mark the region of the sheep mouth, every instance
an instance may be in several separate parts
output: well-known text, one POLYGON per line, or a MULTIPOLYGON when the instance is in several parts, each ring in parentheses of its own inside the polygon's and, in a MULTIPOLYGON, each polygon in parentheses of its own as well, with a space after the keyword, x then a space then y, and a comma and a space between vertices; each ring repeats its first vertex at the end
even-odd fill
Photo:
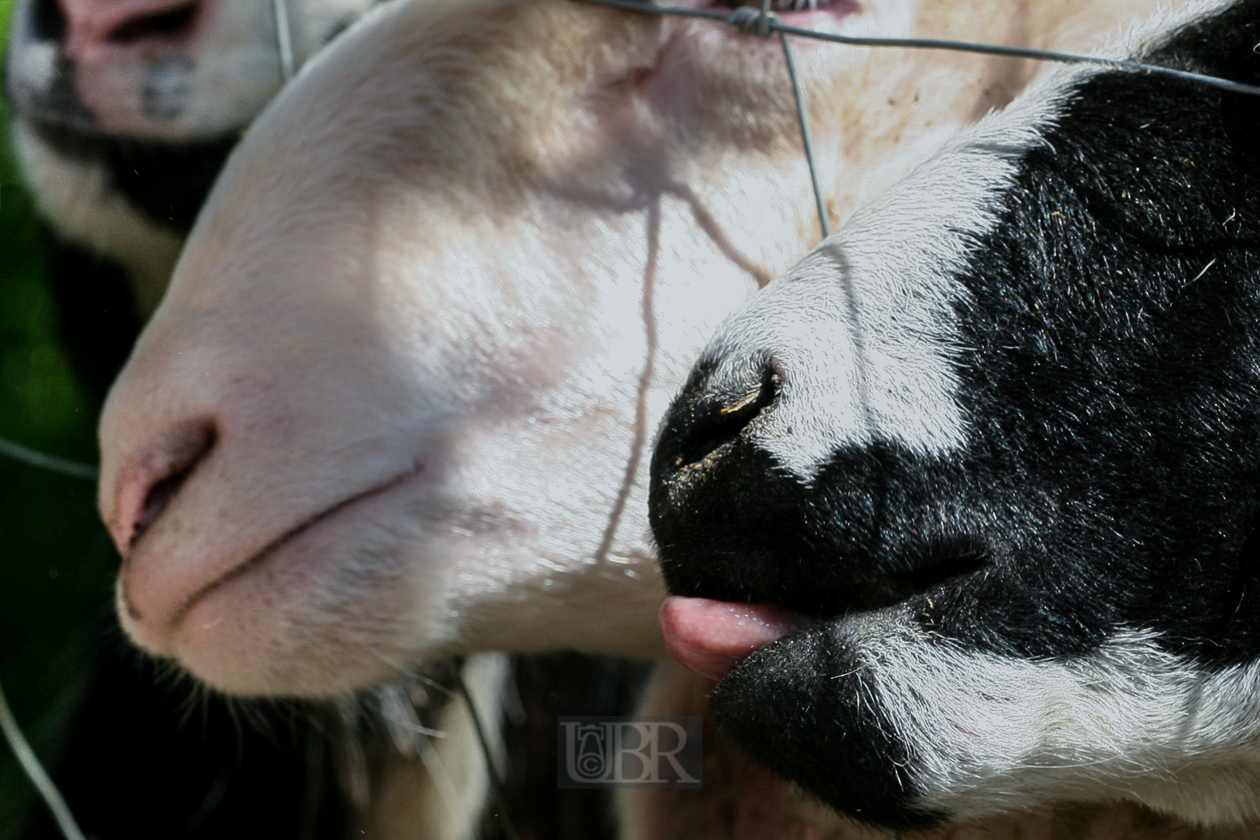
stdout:
POLYGON ((708 679, 719 680, 753 652, 780 639, 811 628, 847 614, 885 609, 919 595, 927 595, 983 571, 984 557, 975 551, 949 555, 907 571, 873 578, 851 588, 851 594, 822 608, 799 610, 773 603, 739 603, 698 597, 670 596, 662 606, 659 619, 664 645, 680 663, 708 679))
MULTIPOLYGON (((168 626, 174 626, 182 622, 197 604, 228 584, 262 566, 310 531, 363 503, 387 494, 424 472, 424 463, 417 461, 409 468, 371 487, 350 495, 296 523, 238 564, 230 567, 218 576, 188 595, 168 621, 168 626)), ((136 620, 142 616, 132 607, 124 586, 124 599, 128 606, 128 611, 136 620)))
POLYGON ((832 611, 833 615, 851 610, 870 611, 887 608, 917 595, 929 593, 962 578, 975 574, 984 566, 984 555, 977 550, 948 554, 906 571, 892 573, 864 581, 853 588, 853 602, 850 610, 832 611))

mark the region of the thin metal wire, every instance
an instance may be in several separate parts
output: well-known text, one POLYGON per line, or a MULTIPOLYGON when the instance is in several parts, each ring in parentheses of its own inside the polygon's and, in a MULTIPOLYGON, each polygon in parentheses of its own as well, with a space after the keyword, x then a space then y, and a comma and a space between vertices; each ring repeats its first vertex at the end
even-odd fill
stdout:
MULTIPOLYGON (((1245 84, 1203 74, 1139 62, 1027 48, 948 40, 907 38, 860 37, 818 32, 785 24, 780 20, 768 18, 763 25, 770 31, 858 47, 926 49, 945 50, 1030 59, 1068 64, 1088 64, 1151 75, 1164 76, 1202 84, 1228 91, 1260 96, 1260 87, 1245 84)), ((738 27, 743 18, 739 8, 730 13, 711 9, 695 9, 656 4, 639 0, 578 0, 584 2, 640 13, 706 19, 738 27)))
POLYGON ((287 82, 293 77, 295 70, 295 64, 292 46, 291 29, 287 6, 287 0, 273 0, 273 14, 282 81, 287 82))
POLYGON ((696 9, 655 4, 641 0, 580 0, 584 2, 640 13, 706 19, 730 25, 746 35, 768 38, 773 32, 779 35, 791 84, 820 227, 824 240, 830 235, 829 216, 819 181, 807 113, 792 51, 787 36, 793 35, 852 46, 950 50, 982 54, 1024 58, 1068 64, 1088 64, 1199 83, 1228 91, 1260 96, 1260 88, 1211 76, 1138 62, 1086 56, 1027 48, 932 39, 858 37, 819 32, 787 25, 771 10, 771 0, 760 0, 760 7, 740 6, 728 13, 712 9, 696 9))
POLYGON ((10 708, 2 686, 0 684, 0 729, 22 768, 50 810, 66 840, 86 840, 67 804, 24 736, 10 708))
POLYGON ((99 475, 99 469, 94 466, 50 455, 0 437, 0 454, 34 467, 72 477, 95 481, 99 475))
MULTIPOLYGON (((822 237, 826 239, 830 234, 829 215, 819 182, 809 125, 804 100, 787 34, 783 32, 778 32, 784 54, 785 61, 791 82, 804 149, 810 175, 822 237)), ((763 19, 768 20, 770 15, 762 15, 763 19)))

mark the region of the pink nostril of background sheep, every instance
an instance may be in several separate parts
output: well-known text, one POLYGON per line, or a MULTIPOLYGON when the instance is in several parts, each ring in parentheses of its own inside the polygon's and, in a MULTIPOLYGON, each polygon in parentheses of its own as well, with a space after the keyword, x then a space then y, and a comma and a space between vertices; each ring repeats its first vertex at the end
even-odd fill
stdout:
POLYGON ((145 43, 181 43, 189 39, 207 0, 57 0, 66 28, 65 41, 67 53, 72 58, 85 59, 95 52, 145 43))
POLYGON ((214 424, 207 419, 183 424, 176 430, 160 439, 156 445, 137 459, 132 466, 122 471, 116 486, 114 516, 110 517, 106 525, 121 555, 127 556, 132 546, 161 515, 186 480, 211 451, 216 443, 217 435, 214 424))

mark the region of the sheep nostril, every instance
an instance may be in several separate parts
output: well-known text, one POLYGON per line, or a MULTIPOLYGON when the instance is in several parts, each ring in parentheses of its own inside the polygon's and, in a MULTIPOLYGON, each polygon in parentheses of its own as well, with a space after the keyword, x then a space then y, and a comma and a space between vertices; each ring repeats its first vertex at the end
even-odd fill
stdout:
POLYGON ((59 43, 64 40, 66 31, 66 21, 65 16, 57 0, 40 0, 33 5, 30 19, 31 31, 35 38, 41 41, 47 41, 59 43))
POLYGON ((155 521, 178 491, 188 474, 186 470, 158 481, 146 494, 140 513, 133 526, 130 540, 133 544, 149 526, 155 521))
POLYGON ((768 369, 757 387, 724 405, 709 405, 697 408, 692 417, 692 424, 680 445, 676 468, 681 469, 702 461, 718 449, 737 438, 754 420, 773 404, 779 393, 780 377, 768 369))
POLYGON ((189 477, 215 446, 217 435, 211 424, 196 424, 171 440, 169 450, 161 459, 161 467, 136 476, 134 480, 139 486, 129 491, 123 487, 124 496, 135 500, 131 505, 123 501, 125 535, 121 541, 129 549, 141 537, 164 512, 189 477))
POLYGON ((124 22, 111 32, 106 38, 106 42, 120 45, 135 43, 143 40, 176 41, 185 39, 192 30, 197 12, 197 3, 190 2, 176 7, 139 15, 124 22))

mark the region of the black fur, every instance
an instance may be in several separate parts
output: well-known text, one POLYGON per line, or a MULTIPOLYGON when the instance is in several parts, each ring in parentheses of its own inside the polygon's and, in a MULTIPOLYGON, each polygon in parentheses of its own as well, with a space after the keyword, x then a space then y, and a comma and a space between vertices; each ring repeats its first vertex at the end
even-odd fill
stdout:
POLYGON ((889 721, 866 703, 871 690, 845 639, 826 624, 818 624, 790 638, 759 649, 718 685, 709 700, 721 726, 753 759, 772 769, 808 767, 809 790, 831 805, 862 819, 901 830, 927 826, 939 821, 945 815, 913 807, 908 798, 915 788, 907 771, 909 748, 897 738, 889 721), (844 732, 844 773, 837 773, 832 745, 817 734, 844 732), (848 680, 835 680, 832 674, 853 674, 848 680), (782 713, 785 708, 794 710, 787 718, 782 713))
MULTIPOLYGON (((687 457, 722 402, 705 389, 710 370, 700 366, 667 418, 653 463, 651 517, 670 589, 679 594, 749 602, 773 601, 827 617, 880 604, 862 595, 876 579, 916 572, 928 585, 900 595, 919 626, 965 647, 1021 658, 1079 657, 1125 628, 1153 629, 1164 647, 1214 669, 1254 660, 1260 652, 1260 573, 1256 532, 1260 495, 1260 99, 1185 82, 1107 71, 1075 83, 1045 144, 1021 153, 1015 185, 999 198, 996 229, 973 239, 956 309, 960 340, 957 399, 969 428, 964 450, 937 459, 915 455, 892 443, 837 451, 808 487, 737 433, 702 464, 687 457)), ((844 811, 890 825, 907 825, 924 816, 903 807, 916 793, 895 758, 913 746, 895 743, 851 676, 839 681, 819 629, 782 640, 746 660, 722 682, 712 698, 713 713, 756 757, 844 811)), ((1260 1, 1245 0, 1170 37, 1150 61, 1260 84, 1260 1)))
POLYGON ((64 239, 45 224, 44 233, 47 249, 47 277, 57 309, 58 329, 79 383, 94 407, 103 401, 109 386, 124 364, 139 333, 141 322, 125 271, 112 261, 64 239))
POLYGON ((190 229, 228 155, 240 137, 236 133, 223 137, 183 143, 135 139, 92 134, 49 123, 34 123, 32 127, 40 141, 65 158, 92 165, 108 174, 110 184, 132 207, 153 222, 183 237, 190 229))

